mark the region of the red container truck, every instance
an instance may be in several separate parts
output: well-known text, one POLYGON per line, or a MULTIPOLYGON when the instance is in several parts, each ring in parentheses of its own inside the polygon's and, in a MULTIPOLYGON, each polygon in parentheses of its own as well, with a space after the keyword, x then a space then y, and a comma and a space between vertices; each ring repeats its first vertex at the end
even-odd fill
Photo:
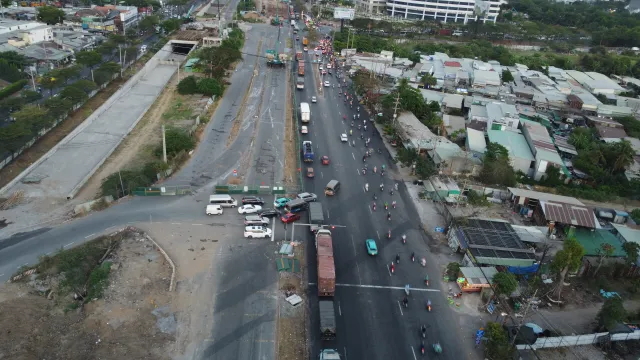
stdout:
POLYGON ((304 61, 299 61, 298 66, 298 75, 300 76, 304 76, 305 73, 304 68, 304 61))
POLYGON ((335 293, 335 283, 336 279, 335 272, 335 267, 332 242, 331 231, 324 229, 317 230, 316 238, 318 273, 318 295, 322 297, 332 297, 335 293))

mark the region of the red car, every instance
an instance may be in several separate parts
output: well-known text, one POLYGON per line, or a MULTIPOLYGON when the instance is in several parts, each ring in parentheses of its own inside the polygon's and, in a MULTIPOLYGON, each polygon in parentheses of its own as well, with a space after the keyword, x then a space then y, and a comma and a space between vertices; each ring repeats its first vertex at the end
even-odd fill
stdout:
POLYGON ((283 223, 290 223, 300 219, 301 217, 299 214, 295 213, 286 213, 280 218, 283 223))
POLYGON ((329 157, 325 155, 324 157, 323 155, 321 159, 322 165, 329 165, 330 163, 329 157))

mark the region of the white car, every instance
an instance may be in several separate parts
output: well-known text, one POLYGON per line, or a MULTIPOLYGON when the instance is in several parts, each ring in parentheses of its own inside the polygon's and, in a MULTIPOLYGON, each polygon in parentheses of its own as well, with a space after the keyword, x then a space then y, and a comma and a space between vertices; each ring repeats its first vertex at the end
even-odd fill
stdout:
POLYGON ((318 102, 317 101, 317 100, 316 96, 312 96, 311 98, 311 102, 314 103, 318 102))
POLYGON ((330 87, 330 82, 329 81, 325 81, 324 84, 325 87, 330 87))
POLYGON ((317 195, 312 193, 305 192, 297 195, 297 198, 305 200, 307 202, 313 202, 317 200, 317 195))
POLYGON ((323 65, 321 65, 323 64, 319 65, 319 70, 323 70, 323 65))
POLYGON ((262 208, 260 205, 246 204, 248 205, 244 205, 238 208, 238 213, 241 214, 246 214, 255 213, 263 209, 262 208))
POLYGON ((330 63, 326 65, 327 70, 328 69, 331 69, 332 67, 332 66, 330 63))
POLYGON ((344 133, 340 135, 340 138, 342 142, 347 142, 349 141, 348 138, 347 134, 345 133, 344 133))
POLYGON ((301 134, 308 134, 308 127, 306 126, 302 126, 301 129, 301 134))

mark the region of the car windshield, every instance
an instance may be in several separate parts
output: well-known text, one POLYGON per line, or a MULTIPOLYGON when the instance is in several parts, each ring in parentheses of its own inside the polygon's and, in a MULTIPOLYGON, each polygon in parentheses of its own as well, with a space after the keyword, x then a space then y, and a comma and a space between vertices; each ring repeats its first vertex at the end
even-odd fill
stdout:
POLYGON ((369 247, 373 250, 376 250, 377 248, 375 242, 372 240, 368 240, 369 247))

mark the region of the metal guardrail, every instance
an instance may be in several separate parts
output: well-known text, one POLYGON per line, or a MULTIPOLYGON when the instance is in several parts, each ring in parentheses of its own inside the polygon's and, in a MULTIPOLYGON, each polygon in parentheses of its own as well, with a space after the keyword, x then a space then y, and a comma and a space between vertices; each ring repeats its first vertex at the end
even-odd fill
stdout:
POLYGON ((132 191, 132 195, 137 196, 166 196, 187 195, 192 193, 192 189, 191 186, 161 186, 159 187, 140 187, 136 188, 132 191))
POLYGON ((250 194, 273 195, 286 194, 290 192, 295 192, 297 193, 299 189, 286 189, 285 187, 277 185, 275 186, 262 186, 240 185, 216 185, 214 188, 214 194, 250 194))

